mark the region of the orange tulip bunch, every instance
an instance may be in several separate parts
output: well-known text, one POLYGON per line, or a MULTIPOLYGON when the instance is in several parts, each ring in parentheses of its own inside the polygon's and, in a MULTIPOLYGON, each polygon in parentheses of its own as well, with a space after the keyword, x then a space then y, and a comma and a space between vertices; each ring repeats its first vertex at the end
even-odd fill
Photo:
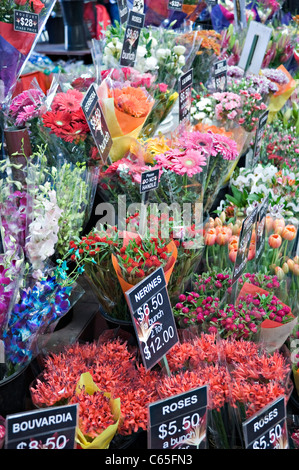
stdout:
MULTIPOLYGON (((226 216, 223 211, 220 216, 214 219, 210 218, 205 227, 204 233, 205 251, 205 257, 207 268, 209 269, 216 266, 221 270, 227 268, 230 263, 235 263, 238 250, 239 238, 242 226, 242 222, 240 220, 236 220, 234 224, 233 222, 226 223, 226 216)), ((248 260, 254 259, 255 255, 255 230, 253 232, 248 255, 248 260)))
POLYGON ((282 218, 273 219, 271 216, 267 216, 266 225, 267 240, 265 250, 265 261, 269 263, 270 270, 275 270, 277 264, 281 264, 285 263, 290 256, 296 238, 297 232, 297 228, 292 224, 287 224, 285 220, 282 218))

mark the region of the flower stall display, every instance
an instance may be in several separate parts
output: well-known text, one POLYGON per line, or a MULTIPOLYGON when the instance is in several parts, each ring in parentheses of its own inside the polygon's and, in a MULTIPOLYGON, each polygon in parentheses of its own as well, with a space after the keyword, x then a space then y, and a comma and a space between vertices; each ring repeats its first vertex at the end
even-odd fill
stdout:
MULTIPOLYGON (((209 435, 209 448, 231 448, 242 447, 242 435, 238 436, 238 425, 275 398, 282 395, 288 397, 291 389, 290 378, 290 365, 280 352, 276 352, 269 356, 264 351, 259 352, 258 345, 250 341, 229 339, 218 342, 214 334, 204 334, 200 337, 191 337, 174 346, 169 353, 170 376, 158 370, 145 371, 133 352, 129 352, 127 343, 117 338, 90 344, 77 344, 66 348, 60 353, 47 357, 44 373, 31 385, 31 394, 34 404, 39 407, 50 406, 72 401, 75 394, 78 381, 82 373, 89 373, 97 387, 120 399, 121 420, 115 437, 133 436, 138 430, 146 430, 148 423, 147 405, 161 399, 175 395, 209 383, 209 407, 208 411, 209 435), (226 366, 230 365, 230 373, 226 366), (222 361, 218 360, 221 354, 222 361), (266 377, 266 381, 261 378, 266 377)), ((87 406, 83 396, 80 405, 82 409, 81 414, 85 427, 90 429, 98 420, 108 424, 104 409, 91 405, 91 415, 82 413, 87 406)))
MULTIPOLYGON (((0 172, 0 447, 6 446, 7 416, 13 409, 61 407, 75 404, 78 411, 75 434, 76 450, 102 449, 116 453, 123 448, 136 449, 153 446, 152 404, 169 399, 174 407, 176 396, 204 387, 207 397, 204 413, 178 436, 171 434, 173 421, 165 425, 171 437, 162 444, 169 449, 249 449, 246 426, 276 401, 283 401, 285 413, 280 435, 270 441, 269 448, 298 449, 299 412, 298 335, 299 276, 298 129, 298 18, 277 0, 245 1, 246 24, 241 29, 234 18, 235 7, 230 0, 219 0, 216 6, 192 2, 175 11, 152 0, 144 5, 145 22, 140 30, 134 65, 123 67, 120 59, 127 26, 125 22, 112 22, 91 45, 92 64, 83 64, 83 60, 53 61, 35 54, 27 65, 55 0, 4 0, 0 7, 0 93, 2 138, 0 172), (127 295, 159 270, 163 270, 170 309, 161 304, 155 318, 146 317, 141 325, 134 323, 127 295), (271 28, 271 37, 257 74, 245 72, 239 65, 250 21, 260 22, 271 28), (152 366, 146 368, 140 343, 147 339, 166 341, 163 324, 158 321, 161 314, 169 315, 177 334, 177 342, 152 366), (52 344, 77 318, 66 312, 79 300, 78 316, 90 309, 89 292, 93 297, 94 320, 77 336, 52 344), (181 77, 192 68, 190 113, 184 118, 175 110, 181 99, 181 77), (213 81, 215 62, 226 59, 226 88, 216 89, 213 81), (22 401, 4 391, 19 378, 31 383, 22 401), (107 158, 102 159, 95 131, 101 132, 104 117, 109 139, 107 158), (94 89, 94 104, 101 113, 89 116, 85 101, 94 89), (44 73, 49 87, 43 89, 34 72, 44 73), (20 30, 27 16, 37 21, 20 30), (268 120, 260 130, 261 116, 268 120), (29 69, 32 80, 23 77, 29 69)), ((23 393, 23 388, 15 384, 15 392, 23 393)), ((131 15, 141 6, 134 2, 131 15)), ((40 442, 38 448, 48 448, 48 444, 40 442)))

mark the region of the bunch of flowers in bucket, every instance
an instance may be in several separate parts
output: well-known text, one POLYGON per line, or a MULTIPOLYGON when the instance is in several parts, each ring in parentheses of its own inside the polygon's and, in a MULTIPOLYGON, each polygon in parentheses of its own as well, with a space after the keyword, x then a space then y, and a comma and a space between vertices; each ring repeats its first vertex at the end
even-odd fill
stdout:
MULTIPOLYGON (((120 231, 115 227, 99 227, 80 239, 70 241, 70 247, 74 248, 79 254, 88 253, 90 257, 85 266, 85 272, 99 300, 104 312, 117 319, 130 320, 130 317, 124 295, 128 289, 139 282, 158 268, 162 267, 165 273, 165 277, 169 281, 177 255, 175 243, 171 240, 166 240, 159 237, 146 237, 142 239, 138 233, 124 231, 120 231)), ((73 261, 77 260, 73 254, 73 261)))
MULTIPOLYGON (((175 302, 179 293, 189 285, 193 274, 199 265, 204 251, 203 234, 202 225, 188 224, 184 224, 180 215, 175 213, 170 216, 168 211, 160 213, 151 213, 148 211, 146 215, 146 235, 153 237, 158 236, 173 242, 177 251, 176 264, 168 283, 168 292, 171 302, 175 302)), ((141 216, 138 211, 127 219, 128 224, 127 229, 131 232, 139 233, 141 216)))
POLYGON ((159 184, 157 188, 148 192, 148 201, 170 207, 174 204, 178 204, 182 208, 184 203, 189 203, 193 206, 203 202, 203 190, 207 166, 213 140, 211 135, 198 132, 191 132, 185 131, 180 134, 173 135, 171 139, 166 139, 162 137, 151 139, 135 141, 130 145, 130 151, 119 160, 108 167, 104 167, 99 180, 99 188, 104 197, 109 195, 109 202, 116 204, 119 195, 125 193, 126 197, 135 203, 140 201, 140 184, 142 171, 159 170, 159 184))
MULTIPOLYGON (((139 138, 149 138, 154 134, 161 123, 168 115, 172 109, 178 97, 178 93, 169 87, 168 82, 166 83, 158 81, 155 73, 148 72, 142 73, 132 67, 123 67, 120 69, 116 68, 103 71, 101 73, 102 80, 108 78, 109 82, 113 81, 118 84, 123 83, 131 87, 138 88, 142 87, 151 95, 154 100, 154 104, 144 122, 141 130, 138 135, 139 138)), ((132 98, 132 105, 133 103, 133 96, 132 98)))
POLYGON ((223 338, 227 338, 231 337, 238 339, 257 341, 259 340, 259 331, 266 323, 263 324, 267 319, 277 323, 277 326, 293 322, 294 320, 290 307, 284 304, 273 294, 266 295, 263 293, 250 294, 246 295, 240 294, 235 305, 230 303, 221 304, 221 300, 218 296, 200 295, 198 292, 194 291, 186 294, 181 294, 179 301, 175 306, 174 310, 174 314, 180 325, 187 327, 197 325, 201 331, 212 333, 217 333, 223 338))

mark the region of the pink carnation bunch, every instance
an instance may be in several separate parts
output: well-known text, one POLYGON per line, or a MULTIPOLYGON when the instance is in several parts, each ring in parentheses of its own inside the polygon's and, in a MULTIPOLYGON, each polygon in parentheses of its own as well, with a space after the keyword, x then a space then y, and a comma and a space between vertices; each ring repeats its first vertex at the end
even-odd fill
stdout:
POLYGON ((215 116, 217 120, 228 120, 232 121, 236 119, 236 117, 241 113, 242 99, 238 94, 230 92, 225 92, 221 93, 213 93, 212 98, 216 100, 215 111, 215 116))

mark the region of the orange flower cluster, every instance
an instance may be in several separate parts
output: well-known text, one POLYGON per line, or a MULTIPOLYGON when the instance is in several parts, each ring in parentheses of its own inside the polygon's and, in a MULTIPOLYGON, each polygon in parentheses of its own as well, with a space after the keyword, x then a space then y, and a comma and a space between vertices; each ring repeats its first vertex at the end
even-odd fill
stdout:
POLYGON ((83 434, 91 438, 92 439, 96 437, 101 433, 109 426, 115 424, 115 420, 113 416, 108 397, 106 397, 102 391, 95 391, 91 396, 83 389, 70 400, 70 403, 79 404, 79 427, 83 434))
POLYGON ((31 388, 32 402, 37 406, 51 406, 75 401, 79 403, 80 426, 83 431, 95 437, 111 419, 109 409, 101 394, 89 395, 82 393, 76 397, 76 386, 82 373, 89 372, 98 388, 110 392, 113 398, 120 398, 121 408, 121 418, 118 433, 122 435, 129 435, 141 429, 146 430, 148 422, 148 404, 204 385, 209 384, 209 409, 220 411, 226 403, 234 407, 241 401, 245 407, 248 417, 276 398, 288 392, 290 366, 282 355, 276 352, 270 356, 260 351, 258 345, 250 341, 229 339, 218 342, 215 334, 203 334, 177 344, 166 354, 172 376, 164 375, 162 371, 154 370, 146 371, 142 364, 138 364, 135 347, 129 350, 129 344, 118 338, 102 340, 97 343, 68 345, 61 354, 53 354, 46 359, 43 378, 39 378, 31 388))
MULTIPOLYGON (((242 224, 240 220, 237 220, 234 225, 233 223, 226 224, 224 219, 217 217, 215 219, 211 218, 205 227, 204 238, 206 247, 216 245, 223 248, 227 247, 229 260, 233 263, 235 263, 238 250, 239 237, 241 230, 242 224)), ((249 246, 248 260, 254 259, 255 255, 255 232, 253 232, 250 247, 249 246)))
POLYGON ((139 88, 129 86, 121 88, 109 88, 109 97, 114 97, 114 102, 116 109, 134 117, 138 117, 138 118, 147 116, 151 108, 151 104, 145 92, 141 87, 139 88))
MULTIPOLYGON (((117 339, 100 344, 76 344, 67 346, 63 352, 49 356, 46 361, 42 380, 40 377, 31 389, 33 403, 39 407, 57 405, 74 399, 77 384, 82 373, 89 372, 98 388, 111 393, 113 398, 120 398, 122 415, 120 424, 119 433, 125 436, 141 429, 147 430, 147 404, 159 398, 155 388, 158 378, 157 372, 153 371, 147 372, 141 364, 137 366, 135 357, 136 349, 130 352, 125 342, 117 339)), ((80 424, 85 430, 94 434, 103 420, 107 410, 102 415, 102 408, 92 404, 88 395, 81 395, 79 402, 80 406, 80 424), (92 406, 93 412, 89 412, 92 406), (88 414, 84 412, 87 408, 88 414)), ((99 397, 93 398, 99 403, 99 397)))
POLYGON ((189 44, 193 44, 194 40, 194 36, 196 33, 196 41, 200 44, 200 48, 196 55, 201 55, 203 52, 208 51, 215 53, 218 57, 220 54, 220 47, 221 35, 213 30, 197 30, 199 31, 194 31, 186 33, 180 36, 180 40, 182 44, 186 43, 189 44))

